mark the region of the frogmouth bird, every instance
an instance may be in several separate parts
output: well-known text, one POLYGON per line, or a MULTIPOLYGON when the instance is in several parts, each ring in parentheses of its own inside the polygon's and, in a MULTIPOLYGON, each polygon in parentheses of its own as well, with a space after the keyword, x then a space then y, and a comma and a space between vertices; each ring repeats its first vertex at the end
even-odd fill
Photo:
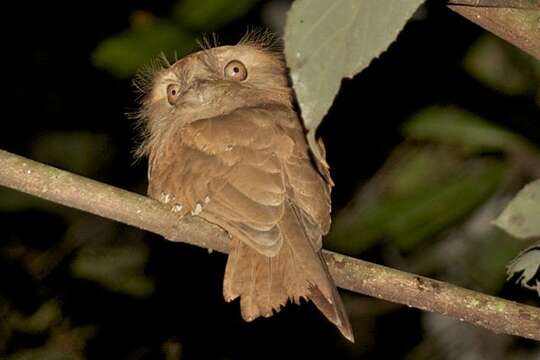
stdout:
POLYGON ((230 248, 223 283, 223 292, 226 302, 240 297, 241 315, 248 322, 260 316, 268 317, 279 311, 288 301, 299 303, 302 298, 311 300, 330 321, 335 324, 346 338, 353 342, 353 334, 343 304, 321 255, 322 236, 329 231, 331 203, 330 194, 333 184, 326 166, 311 156, 300 119, 294 108, 283 56, 268 36, 247 35, 235 46, 205 47, 201 50, 154 71, 147 79, 140 114, 144 137, 137 155, 149 157, 149 196, 169 205, 180 217, 189 214, 196 215, 225 229, 230 237, 230 248))

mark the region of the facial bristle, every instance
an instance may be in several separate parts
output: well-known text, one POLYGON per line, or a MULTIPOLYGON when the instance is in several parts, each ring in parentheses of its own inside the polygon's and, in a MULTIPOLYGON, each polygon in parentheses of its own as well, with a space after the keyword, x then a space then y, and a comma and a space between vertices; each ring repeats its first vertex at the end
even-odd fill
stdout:
POLYGON ((202 34, 201 38, 197 40, 197 44, 198 44, 201 50, 208 50, 212 48, 220 46, 219 41, 219 39, 217 33, 213 32, 209 35, 210 34, 202 34))
POLYGON ((148 93, 151 88, 152 88, 154 79, 156 73, 165 69, 171 66, 170 62, 164 53, 161 53, 160 56, 154 59, 146 65, 141 68, 136 74, 134 79, 132 83, 138 96, 137 95, 137 100, 140 102, 144 95, 148 93))
POLYGON ((240 40, 237 45, 244 45, 253 47, 258 48, 264 50, 276 52, 282 51, 282 41, 276 34, 269 30, 264 28, 255 28, 251 29, 248 29, 244 36, 240 40))

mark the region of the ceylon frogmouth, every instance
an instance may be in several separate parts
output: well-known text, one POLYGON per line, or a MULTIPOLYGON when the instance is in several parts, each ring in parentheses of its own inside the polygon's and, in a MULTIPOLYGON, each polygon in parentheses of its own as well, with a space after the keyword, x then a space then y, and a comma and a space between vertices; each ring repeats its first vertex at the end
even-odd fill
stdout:
POLYGON ((224 228, 230 236, 230 251, 225 271, 223 291, 226 302, 240 297, 241 312, 244 319, 250 321, 260 316, 269 317, 290 300, 299 304, 301 297, 311 300, 328 319, 335 324, 346 338, 353 341, 353 334, 340 297, 321 256, 322 236, 329 231, 331 206, 330 195, 332 184, 327 167, 312 160, 299 117, 294 109, 282 54, 270 45, 267 37, 247 36, 238 45, 205 48, 155 72, 149 79, 140 114, 146 133, 138 154, 149 156, 149 196, 168 204, 181 216, 190 213, 201 217, 224 228))

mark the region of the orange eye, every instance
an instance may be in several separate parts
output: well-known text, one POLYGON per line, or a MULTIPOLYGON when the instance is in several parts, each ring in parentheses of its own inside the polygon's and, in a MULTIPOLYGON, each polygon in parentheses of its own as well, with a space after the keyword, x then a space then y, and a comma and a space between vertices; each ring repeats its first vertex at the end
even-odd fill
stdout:
POLYGON ((180 85, 176 84, 171 84, 167 86, 167 98, 168 102, 170 105, 174 105, 180 93, 180 85))
POLYGON ((231 61, 225 66, 224 71, 224 75, 226 79, 229 79, 237 81, 242 81, 246 79, 248 74, 245 65, 241 62, 237 60, 232 60, 234 61, 231 61))

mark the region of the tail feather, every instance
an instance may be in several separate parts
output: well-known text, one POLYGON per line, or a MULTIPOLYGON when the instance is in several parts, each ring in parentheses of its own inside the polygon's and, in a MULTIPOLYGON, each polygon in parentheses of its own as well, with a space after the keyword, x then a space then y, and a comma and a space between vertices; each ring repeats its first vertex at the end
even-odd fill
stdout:
POLYGON ((260 316, 268 317, 277 312, 286 304, 289 298, 298 304, 301 297, 307 298, 309 291, 309 286, 302 277, 298 276, 293 261, 291 249, 286 244, 276 257, 268 257, 257 252, 243 242, 233 238, 231 242, 229 256, 225 272, 223 289, 225 300, 229 302, 239 297, 241 298, 241 308, 243 320, 250 321, 260 316))
POLYGON ((275 312, 279 312, 289 299, 298 304, 301 298, 310 299, 331 322, 335 324, 347 339, 354 341, 351 327, 340 297, 332 281, 325 263, 321 256, 319 251, 314 249, 309 239, 302 232, 302 227, 293 211, 285 216, 280 225, 285 240, 278 254, 273 257, 268 257, 258 252, 245 243, 235 238, 231 240, 230 251, 224 278, 224 297, 228 302, 240 297, 242 317, 248 322, 260 316, 269 317, 275 312))
MULTIPOLYGON (((331 299, 334 295, 333 290, 335 287, 325 267, 321 267, 321 259, 319 255, 319 249, 315 249, 313 244, 306 233, 302 218, 298 213, 294 205, 288 204, 285 211, 284 217, 279 225, 283 237, 290 248, 292 253, 290 258, 293 263, 291 266, 304 274, 302 281, 316 286, 327 299, 331 299)), ((299 277, 296 271, 295 276, 299 277)))
POLYGON ((224 295, 226 301, 231 301, 238 297, 242 293, 246 293, 245 284, 250 282, 248 278, 252 266, 250 254, 246 253, 251 249, 245 246, 240 246, 241 244, 238 240, 233 238, 231 241, 230 251, 225 272, 223 289, 224 295))
MULTIPOLYGON (((335 324, 345 338, 354 343, 354 335, 344 306, 340 296, 336 287, 334 285, 333 290, 332 302, 322 294, 317 286, 312 286, 310 289, 310 293, 309 297, 317 307, 331 322, 335 324)), ((326 264, 320 253, 319 254, 321 264, 328 276, 330 277, 328 269, 326 264)))
POLYGON ((253 320, 262 314, 257 301, 256 287, 255 274, 255 266, 252 266, 250 270, 250 274, 248 278, 248 282, 246 284, 246 292, 242 294, 241 299, 241 309, 242 317, 247 321, 253 320))

